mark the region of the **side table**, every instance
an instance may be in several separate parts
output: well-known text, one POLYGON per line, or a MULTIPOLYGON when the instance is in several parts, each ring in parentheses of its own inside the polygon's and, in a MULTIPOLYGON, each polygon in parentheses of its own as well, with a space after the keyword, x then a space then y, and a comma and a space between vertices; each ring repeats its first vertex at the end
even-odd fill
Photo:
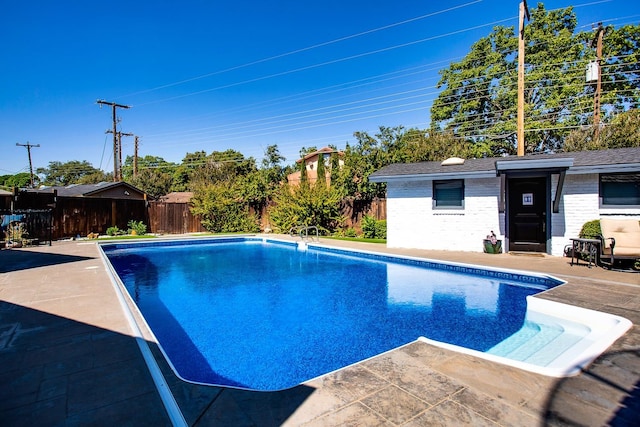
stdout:
POLYGON ((579 254, 586 255, 588 256, 588 266, 590 269, 592 262, 597 265, 597 261, 600 248, 601 241, 599 239, 579 238, 571 238, 572 244, 572 252, 571 265, 575 264, 574 263, 574 257, 576 261, 576 264, 579 264, 579 254))

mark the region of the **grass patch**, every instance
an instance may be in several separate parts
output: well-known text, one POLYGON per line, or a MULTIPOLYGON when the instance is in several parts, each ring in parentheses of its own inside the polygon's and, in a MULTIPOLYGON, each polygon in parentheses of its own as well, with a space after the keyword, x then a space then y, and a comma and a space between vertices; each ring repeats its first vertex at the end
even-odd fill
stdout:
POLYGON ((358 242, 369 243, 384 244, 386 243, 386 239, 375 239, 354 237, 348 237, 328 236, 320 236, 324 239, 329 239, 347 241, 358 242))

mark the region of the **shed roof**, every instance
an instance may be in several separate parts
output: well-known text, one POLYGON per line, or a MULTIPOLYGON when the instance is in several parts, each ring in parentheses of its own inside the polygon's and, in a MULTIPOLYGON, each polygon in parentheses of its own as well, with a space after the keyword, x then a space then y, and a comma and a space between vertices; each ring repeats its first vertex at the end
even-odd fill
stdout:
POLYGON ((108 194, 108 198, 116 198, 113 191, 121 188, 123 189, 122 198, 128 198, 131 192, 136 193, 140 196, 144 195, 143 191, 125 182, 101 182, 96 184, 74 184, 67 186, 57 186, 45 187, 35 190, 29 190, 27 191, 47 192, 56 190, 59 197, 101 197, 102 194, 108 194))
POLYGON ((603 150, 568 152, 549 154, 536 154, 519 157, 514 156, 472 159, 465 160, 464 164, 456 164, 445 166, 439 161, 412 163, 399 163, 386 166, 370 175, 369 180, 373 182, 385 182, 393 180, 425 179, 459 177, 475 178, 497 176, 497 161, 503 166, 507 162, 517 162, 528 161, 533 165, 537 164, 542 165, 558 159, 572 159, 572 164, 567 171, 568 174, 608 172, 640 171, 640 147, 603 150))

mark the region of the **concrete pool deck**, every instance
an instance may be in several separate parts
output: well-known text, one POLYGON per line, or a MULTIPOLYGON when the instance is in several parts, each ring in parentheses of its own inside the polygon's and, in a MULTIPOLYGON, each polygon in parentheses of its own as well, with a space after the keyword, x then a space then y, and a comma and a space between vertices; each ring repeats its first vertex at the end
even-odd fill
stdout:
MULTIPOLYGON (((640 274, 610 271, 582 264, 571 266, 568 258, 541 256, 388 249, 383 246, 321 239, 324 244, 488 266, 547 273, 568 282, 545 293, 540 297, 624 316, 635 325, 581 374, 566 378, 551 378, 436 347, 418 341, 288 390, 269 393, 192 385, 176 379, 153 342, 148 343, 188 425, 270 426, 283 425, 297 426, 372 425, 394 426, 455 425, 516 425, 520 426, 563 425, 640 425, 640 313, 640 274)), ((0 425, 172 425, 93 241, 56 242, 48 246, 0 251, 0 425)))

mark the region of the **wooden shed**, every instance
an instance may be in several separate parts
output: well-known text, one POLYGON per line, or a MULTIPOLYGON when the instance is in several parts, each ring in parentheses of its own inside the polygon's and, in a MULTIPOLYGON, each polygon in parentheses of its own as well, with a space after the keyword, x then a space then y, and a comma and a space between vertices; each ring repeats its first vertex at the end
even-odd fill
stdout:
POLYGON ((81 236, 86 236, 90 233, 105 234, 109 227, 115 226, 126 231, 129 220, 141 221, 148 225, 147 204, 147 198, 144 192, 125 182, 102 182, 97 184, 58 186, 35 189, 25 189, 15 190, 12 209, 16 210, 39 209, 52 209, 52 239, 57 239, 81 236))

